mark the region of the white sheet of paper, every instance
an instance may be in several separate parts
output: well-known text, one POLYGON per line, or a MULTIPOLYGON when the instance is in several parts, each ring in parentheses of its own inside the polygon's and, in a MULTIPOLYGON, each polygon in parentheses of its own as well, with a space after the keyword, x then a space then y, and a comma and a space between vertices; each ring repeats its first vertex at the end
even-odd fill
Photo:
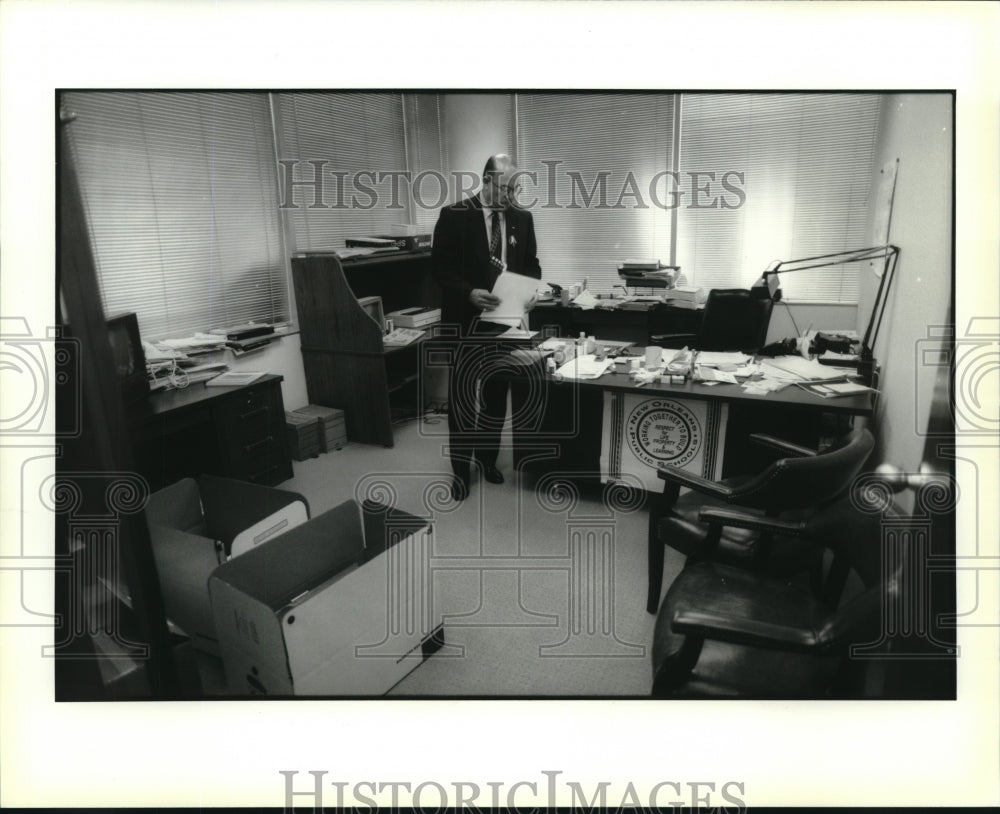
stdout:
POLYGON ((500 298, 500 304, 496 307, 482 312, 481 318, 488 321, 513 327, 527 327, 527 305, 536 294, 538 279, 508 271, 504 271, 499 275, 491 292, 500 298))

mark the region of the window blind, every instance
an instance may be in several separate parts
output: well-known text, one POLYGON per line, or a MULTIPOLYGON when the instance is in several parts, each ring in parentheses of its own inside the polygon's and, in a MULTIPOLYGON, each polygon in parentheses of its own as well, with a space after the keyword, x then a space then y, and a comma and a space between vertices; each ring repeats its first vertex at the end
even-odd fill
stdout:
POLYGON ((408 148, 408 167, 411 173, 411 222, 419 226, 427 233, 432 233, 441 208, 449 202, 449 161, 446 141, 443 137, 443 108, 439 94, 416 93, 404 95, 404 134, 408 148))
MULTIPOLYGON (((704 288, 749 287, 772 260, 789 260, 866 247, 867 213, 874 146, 878 123, 878 97, 874 95, 832 94, 685 94, 682 98, 680 165, 682 176, 692 171, 715 173, 717 179, 729 170, 744 173, 745 202, 739 208, 693 208, 689 197, 678 209, 677 259, 689 281, 704 288)), ((857 299, 858 264, 784 274, 780 279, 784 297, 806 301, 853 302, 857 299)))
POLYGON ((518 94, 517 101, 518 166, 522 171, 537 173, 537 184, 522 178, 521 203, 537 202, 529 207, 534 216, 543 280, 569 285, 588 277, 589 288, 596 293, 607 293, 620 282, 616 265, 626 258, 658 258, 664 263, 669 262, 671 211, 668 178, 656 175, 671 170, 674 96, 667 94, 618 94, 518 94))
POLYGON ((289 319, 286 266, 278 222, 273 135, 267 95, 242 93, 74 92, 65 94, 61 104, 77 116, 67 129, 70 146, 75 152, 91 241, 106 313, 136 311, 144 339, 159 339, 253 321, 279 322, 289 319))
MULTIPOLYGON (((431 231, 437 216, 437 205, 424 209, 413 205, 411 180, 422 170, 441 172, 445 154, 439 134, 440 110, 436 95, 424 94, 409 100, 405 108, 402 94, 387 93, 276 93, 276 120, 280 149, 282 196, 296 250, 317 250, 342 248, 347 237, 384 235, 393 224, 416 223, 431 231), (321 188, 300 182, 315 182, 317 168, 321 173, 321 188), (290 170, 292 185, 285 174, 290 170)), ((424 201, 434 205, 444 194, 433 177, 420 186, 424 201)))

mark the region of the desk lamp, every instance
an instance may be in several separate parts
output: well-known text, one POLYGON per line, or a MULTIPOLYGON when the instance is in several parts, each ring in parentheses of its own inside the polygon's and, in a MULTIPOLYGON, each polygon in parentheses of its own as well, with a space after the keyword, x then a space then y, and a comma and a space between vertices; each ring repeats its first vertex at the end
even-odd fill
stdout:
POLYGON ((859 372, 867 383, 871 384, 874 365, 873 351, 886 305, 900 250, 892 245, 834 253, 796 260, 772 262, 751 289, 751 297, 770 298, 777 302, 782 298, 778 275, 810 269, 838 266, 847 263, 869 260, 883 260, 883 267, 880 282, 869 320, 862 340, 858 365, 859 372))

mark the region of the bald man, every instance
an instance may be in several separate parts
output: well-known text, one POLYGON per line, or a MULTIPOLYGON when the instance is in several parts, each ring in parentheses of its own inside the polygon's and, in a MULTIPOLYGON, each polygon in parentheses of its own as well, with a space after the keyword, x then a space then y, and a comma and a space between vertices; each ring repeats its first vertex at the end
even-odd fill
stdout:
POLYGON ((505 270, 541 279, 532 214, 516 206, 517 167, 508 155, 498 154, 490 157, 484 166, 482 192, 443 209, 435 226, 432 255, 433 276, 442 289, 442 324, 455 327, 458 339, 448 382, 450 453, 453 472, 452 497, 462 501, 469 493, 471 464, 475 461, 487 482, 502 483, 504 479, 497 466, 500 432, 505 420, 511 368, 507 347, 484 340, 509 328, 480 319, 479 314, 500 302, 491 292, 498 275, 505 270), (476 388, 482 388, 477 410, 476 388))

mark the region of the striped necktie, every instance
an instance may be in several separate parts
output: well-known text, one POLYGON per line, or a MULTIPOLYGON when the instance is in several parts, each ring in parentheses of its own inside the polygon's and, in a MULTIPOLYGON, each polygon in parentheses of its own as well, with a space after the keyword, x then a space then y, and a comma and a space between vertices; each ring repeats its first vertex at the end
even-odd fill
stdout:
POLYGON ((500 217, 499 212, 495 210, 492 213, 491 226, 490 249, 490 261, 493 267, 498 273, 503 270, 502 253, 502 239, 500 217))

